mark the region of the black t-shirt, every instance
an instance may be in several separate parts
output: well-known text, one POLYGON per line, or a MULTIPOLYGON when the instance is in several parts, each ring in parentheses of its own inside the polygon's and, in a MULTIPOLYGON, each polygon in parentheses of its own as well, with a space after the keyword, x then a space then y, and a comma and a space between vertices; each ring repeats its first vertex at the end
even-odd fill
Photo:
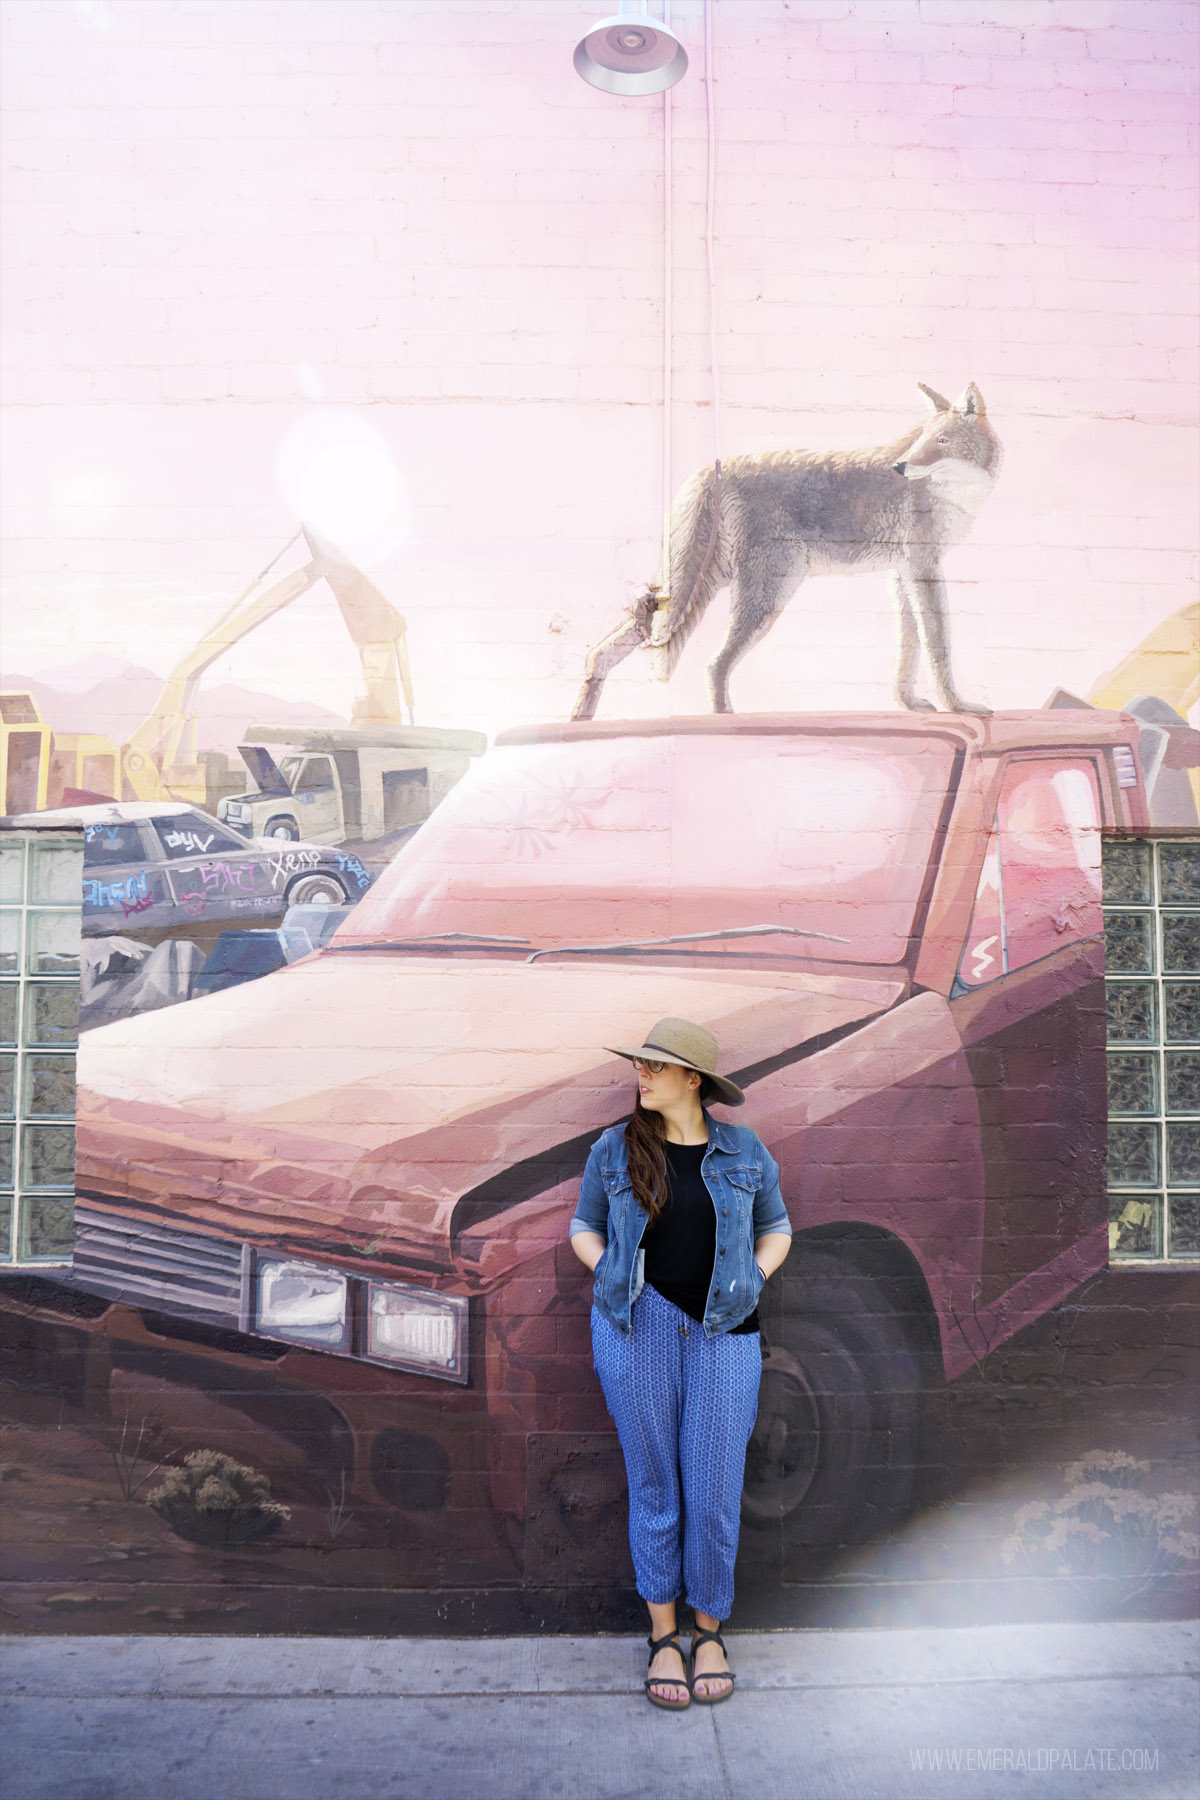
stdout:
MULTIPOLYGON (((710 1193, 702 1178, 701 1164, 708 1144, 680 1145, 664 1142, 667 1167, 667 1197, 659 1219, 643 1233, 644 1277, 662 1296, 702 1324, 713 1272, 716 1249, 716 1210, 710 1193)), ((750 1333, 760 1329, 757 1308, 747 1319, 731 1329, 731 1333, 750 1333)))

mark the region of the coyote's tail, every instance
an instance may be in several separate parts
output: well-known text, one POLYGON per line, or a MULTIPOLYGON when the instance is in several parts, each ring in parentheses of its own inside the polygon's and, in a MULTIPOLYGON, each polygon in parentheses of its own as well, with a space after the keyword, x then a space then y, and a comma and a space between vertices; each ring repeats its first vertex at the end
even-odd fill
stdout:
POLYGON ((729 577, 723 561, 721 538, 722 481, 719 463, 694 474, 679 491, 672 506, 662 568, 654 591, 657 597, 651 636, 651 667, 655 678, 665 681, 671 676, 686 644, 718 587, 729 577))

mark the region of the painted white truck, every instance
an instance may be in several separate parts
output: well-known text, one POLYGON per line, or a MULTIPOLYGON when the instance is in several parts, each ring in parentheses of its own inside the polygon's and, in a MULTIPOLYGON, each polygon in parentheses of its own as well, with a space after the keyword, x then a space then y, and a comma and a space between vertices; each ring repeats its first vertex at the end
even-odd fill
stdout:
POLYGON ((331 844, 357 843, 386 837, 418 826, 436 807, 487 745, 485 734, 470 731, 408 727, 376 727, 369 730, 253 726, 238 749, 256 784, 250 791, 221 799, 217 816, 232 829, 249 838, 263 837, 331 844), (277 759, 267 746, 287 746, 287 753, 277 759))

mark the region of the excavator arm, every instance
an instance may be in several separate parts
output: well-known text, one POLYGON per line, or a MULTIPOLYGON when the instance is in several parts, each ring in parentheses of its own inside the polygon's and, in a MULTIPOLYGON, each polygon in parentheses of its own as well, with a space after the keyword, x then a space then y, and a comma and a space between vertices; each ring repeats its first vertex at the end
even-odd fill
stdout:
POLYGON ((1086 698, 1100 709, 1123 710, 1137 695, 1155 695, 1184 717, 1200 695, 1200 602, 1193 601, 1158 623, 1142 642, 1108 673, 1099 678, 1086 698))
POLYGON ((353 722, 356 726, 415 724, 414 703, 404 618, 366 576, 332 545, 318 538, 310 527, 304 527, 305 537, 335 597, 348 632, 359 653, 365 694, 354 703, 353 722), (407 722, 401 710, 401 694, 408 714, 407 722))
POLYGON ((1131 710, 1141 723, 1140 752, 1155 823, 1192 826, 1200 813, 1200 734, 1185 725, 1186 715, 1200 695, 1200 603, 1192 601, 1161 621, 1119 664, 1099 678, 1086 697, 1091 704, 1102 709, 1131 710))
POLYGON ((145 800, 184 800, 203 805, 206 797, 205 772, 196 751, 196 697, 202 675, 221 655, 324 578, 330 586, 361 661, 365 693, 354 704, 354 723, 402 724, 401 695, 413 723, 413 693, 402 616, 340 550, 301 527, 312 557, 303 567, 284 576, 256 598, 250 598, 297 538, 293 538, 238 597, 170 673, 153 709, 121 750, 122 798, 145 800))
POLYGON ((213 662, 248 633, 306 592, 324 573, 317 559, 280 579, 255 601, 244 603, 264 577, 257 577, 168 675, 154 708, 122 748, 122 797, 143 800, 187 799, 202 804, 205 796, 204 770, 195 757, 195 701, 200 679, 213 662))

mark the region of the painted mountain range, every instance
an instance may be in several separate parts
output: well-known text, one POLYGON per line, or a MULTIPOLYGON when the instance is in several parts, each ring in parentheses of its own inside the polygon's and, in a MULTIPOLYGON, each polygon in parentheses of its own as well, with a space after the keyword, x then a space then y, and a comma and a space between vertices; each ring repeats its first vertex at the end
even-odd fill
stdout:
MULTIPOLYGON (((33 676, 17 671, 0 673, 0 688, 31 692, 44 720, 60 733, 102 733, 118 743, 125 742, 156 705, 164 679, 150 669, 116 658, 86 658, 42 670, 33 676)), ((227 683, 200 688, 197 710, 198 749, 221 750, 234 756, 248 725, 258 722, 306 725, 344 725, 347 721, 315 703, 284 700, 266 692, 227 683)))

